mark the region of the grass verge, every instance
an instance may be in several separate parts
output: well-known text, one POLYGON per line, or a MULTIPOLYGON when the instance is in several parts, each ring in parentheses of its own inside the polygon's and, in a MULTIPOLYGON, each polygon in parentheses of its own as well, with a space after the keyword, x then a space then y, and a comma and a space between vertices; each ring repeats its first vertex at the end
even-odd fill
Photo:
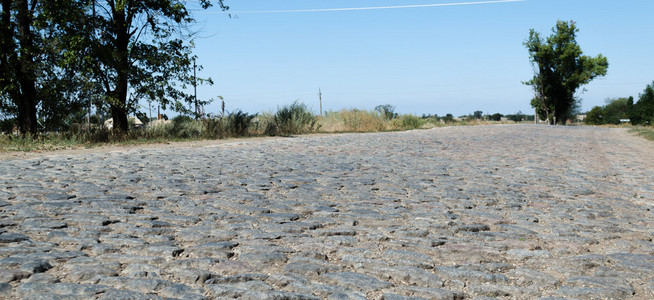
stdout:
POLYGON ((630 129, 629 132, 633 133, 646 139, 652 141, 654 141, 654 127, 649 127, 637 126, 630 129))

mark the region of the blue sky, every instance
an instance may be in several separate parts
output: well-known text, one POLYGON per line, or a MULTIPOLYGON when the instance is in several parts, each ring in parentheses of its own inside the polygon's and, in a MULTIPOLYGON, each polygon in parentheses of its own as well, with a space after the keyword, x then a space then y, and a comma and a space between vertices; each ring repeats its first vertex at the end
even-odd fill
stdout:
MULTIPOLYGON (((585 87, 586 91, 577 95, 583 99, 582 109, 587 110, 596 105, 603 105, 607 98, 637 96, 654 78, 654 19, 650 15, 654 8, 654 0, 530 0, 514 2, 406 8, 309 12, 245 13, 249 11, 298 10, 444 4, 476 1, 436 0, 294 0, 280 1, 260 0, 238 1, 225 0, 237 17, 230 18, 214 8, 204 11, 193 10, 200 32, 195 40, 198 63, 204 66, 200 76, 213 78, 215 85, 198 87, 198 96, 202 99, 225 97, 227 111, 239 109, 252 113, 275 110, 279 106, 299 100, 319 112, 318 89, 322 90, 323 110, 338 110, 344 108, 371 109, 380 104, 392 104, 398 112, 420 115, 426 113, 463 115, 479 110, 488 113, 533 112, 528 101, 534 96, 531 88, 521 84, 533 75, 527 52, 522 43, 526 40, 530 27, 548 36, 557 20, 575 20, 580 30, 577 39, 585 55, 595 56, 600 53, 607 57, 610 64, 607 76, 595 80, 585 87)), ((216 113, 220 104, 216 101, 204 110, 216 113)))

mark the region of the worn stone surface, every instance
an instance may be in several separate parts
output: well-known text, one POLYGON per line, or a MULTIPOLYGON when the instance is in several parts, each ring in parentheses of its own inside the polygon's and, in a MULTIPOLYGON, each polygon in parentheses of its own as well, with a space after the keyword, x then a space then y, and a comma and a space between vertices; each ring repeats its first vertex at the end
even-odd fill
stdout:
POLYGON ((156 145, 137 148, 50 153, 46 155, 0 156, 0 298, 51 299, 203 299, 210 298, 277 299, 541 299, 652 299, 654 288, 654 143, 632 136, 625 129, 509 125, 448 128, 389 133, 327 135, 206 142, 194 145, 156 145))

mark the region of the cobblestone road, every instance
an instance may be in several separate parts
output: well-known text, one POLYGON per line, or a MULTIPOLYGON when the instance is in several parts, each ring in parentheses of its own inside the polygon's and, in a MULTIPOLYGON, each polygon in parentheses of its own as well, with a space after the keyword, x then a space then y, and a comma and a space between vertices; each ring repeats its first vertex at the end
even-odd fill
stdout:
POLYGON ((196 299, 229 297, 247 299, 417 299, 512 298, 651 299, 654 295, 654 145, 621 129, 510 125, 462 127, 391 133, 324 135, 235 141, 198 148, 151 148, 112 152, 49 156, 0 161, 0 297, 32 299, 196 299))

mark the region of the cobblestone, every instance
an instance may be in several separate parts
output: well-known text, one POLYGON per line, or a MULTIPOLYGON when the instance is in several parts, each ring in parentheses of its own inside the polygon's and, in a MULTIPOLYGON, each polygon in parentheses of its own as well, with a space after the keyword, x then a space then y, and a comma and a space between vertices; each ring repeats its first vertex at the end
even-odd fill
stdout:
POLYGON ((0 159, 0 298, 51 299, 205 299, 226 298, 261 299, 545 299, 568 298, 593 299, 654 299, 654 144, 629 134, 625 129, 509 125, 447 128, 388 133, 325 135, 226 141, 195 146, 150 146, 112 151, 64 152, 0 159))

